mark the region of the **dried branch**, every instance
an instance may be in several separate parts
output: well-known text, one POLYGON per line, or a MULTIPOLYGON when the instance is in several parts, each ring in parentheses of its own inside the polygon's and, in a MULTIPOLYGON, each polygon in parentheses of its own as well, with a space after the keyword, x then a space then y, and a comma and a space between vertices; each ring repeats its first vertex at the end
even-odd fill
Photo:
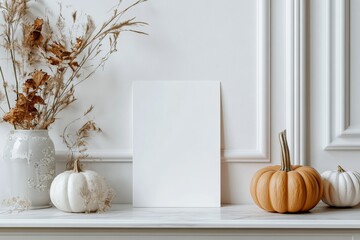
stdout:
POLYGON ((3 82, 3 86, 4 90, 7 103, 9 110, 10 112, 11 108, 10 102, 7 89, 7 82, 5 80, 3 72, 1 67, 0 65, 0 69, 1 77, 3 82))
POLYGON ((80 117, 72 121, 64 128, 62 136, 63 141, 68 149, 69 153, 68 152, 68 157, 66 167, 67 170, 73 169, 75 161, 87 158, 89 156, 86 154, 87 148, 87 144, 88 144, 87 140, 91 135, 91 133, 99 133, 102 131, 96 124, 93 120, 87 120, 75 133, 75 135, 70 133, 69 128, 75 123, 86 117, 88 114, 92 112, 94 107, 90 105, 90 108, 80 117))

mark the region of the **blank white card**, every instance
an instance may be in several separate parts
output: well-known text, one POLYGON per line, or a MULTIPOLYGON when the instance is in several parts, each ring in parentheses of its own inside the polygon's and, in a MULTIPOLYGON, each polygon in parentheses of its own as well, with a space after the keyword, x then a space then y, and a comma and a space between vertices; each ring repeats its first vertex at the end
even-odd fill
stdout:
POLYGON ((216 81, 141 81, 133 83, 133 207, 220 207, 220 95, 220 83, 216 81))

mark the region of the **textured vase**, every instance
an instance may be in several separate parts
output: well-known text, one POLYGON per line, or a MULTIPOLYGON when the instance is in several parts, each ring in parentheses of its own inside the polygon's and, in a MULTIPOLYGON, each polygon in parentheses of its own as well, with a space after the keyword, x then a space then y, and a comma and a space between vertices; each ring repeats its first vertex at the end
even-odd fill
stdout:
POLYGON ((55 176, 55 154, 54 145, 48 134, 48 130, 16 130, 10 132, 10 134, 5 145, 3 156, 9 170, 10 180, 9 184, 12 199, 17 199, 25 202, 29 204, 28 208, 33 209, 50 207, 50 199, 49 192, 51 183, 55 176))

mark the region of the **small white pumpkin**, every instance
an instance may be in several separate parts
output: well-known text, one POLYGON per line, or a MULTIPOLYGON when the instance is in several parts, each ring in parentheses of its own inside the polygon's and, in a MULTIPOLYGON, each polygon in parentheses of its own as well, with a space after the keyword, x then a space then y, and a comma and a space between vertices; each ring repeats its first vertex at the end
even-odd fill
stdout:
POLYGON ((79 160, 75 161, 73 170, 66 171, 56 176, 51 185, 50 190, 50 197, 54 206, 59 209, 66 212, 74 212, 78 213, 83 212, 105 211, 109 207, 114 194, 112 190, 108 185, 103 177, 94 171, 88 170, 83 171, 80 167, 79 160))
POLYGON ((350 207, 358 205, 360 202, 360 173, 353 171, 346 171, 339 165, 337 171, 327 171, 321 174, 322 178, 324 190, 323 194, 322 201, 331 206, 338 207, 350 207))

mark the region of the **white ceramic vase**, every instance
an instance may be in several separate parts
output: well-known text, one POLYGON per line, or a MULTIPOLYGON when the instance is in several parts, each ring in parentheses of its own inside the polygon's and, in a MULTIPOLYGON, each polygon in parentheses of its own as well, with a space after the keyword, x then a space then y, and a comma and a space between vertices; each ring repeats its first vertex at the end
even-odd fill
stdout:
POLYGON ((51 207, 50 202, 51 204, 49 193, 51 183, 55 176, 55 152, 54 145, 48 134, 48 130, 14 130, 16 131, 11 131, 6 143, 3 154, 4 160, 7 165, 9 170, 10 180, 9 184, 12 199, 13 198, 24 200, 29 203, 29 208, 33 209, 51 207))

